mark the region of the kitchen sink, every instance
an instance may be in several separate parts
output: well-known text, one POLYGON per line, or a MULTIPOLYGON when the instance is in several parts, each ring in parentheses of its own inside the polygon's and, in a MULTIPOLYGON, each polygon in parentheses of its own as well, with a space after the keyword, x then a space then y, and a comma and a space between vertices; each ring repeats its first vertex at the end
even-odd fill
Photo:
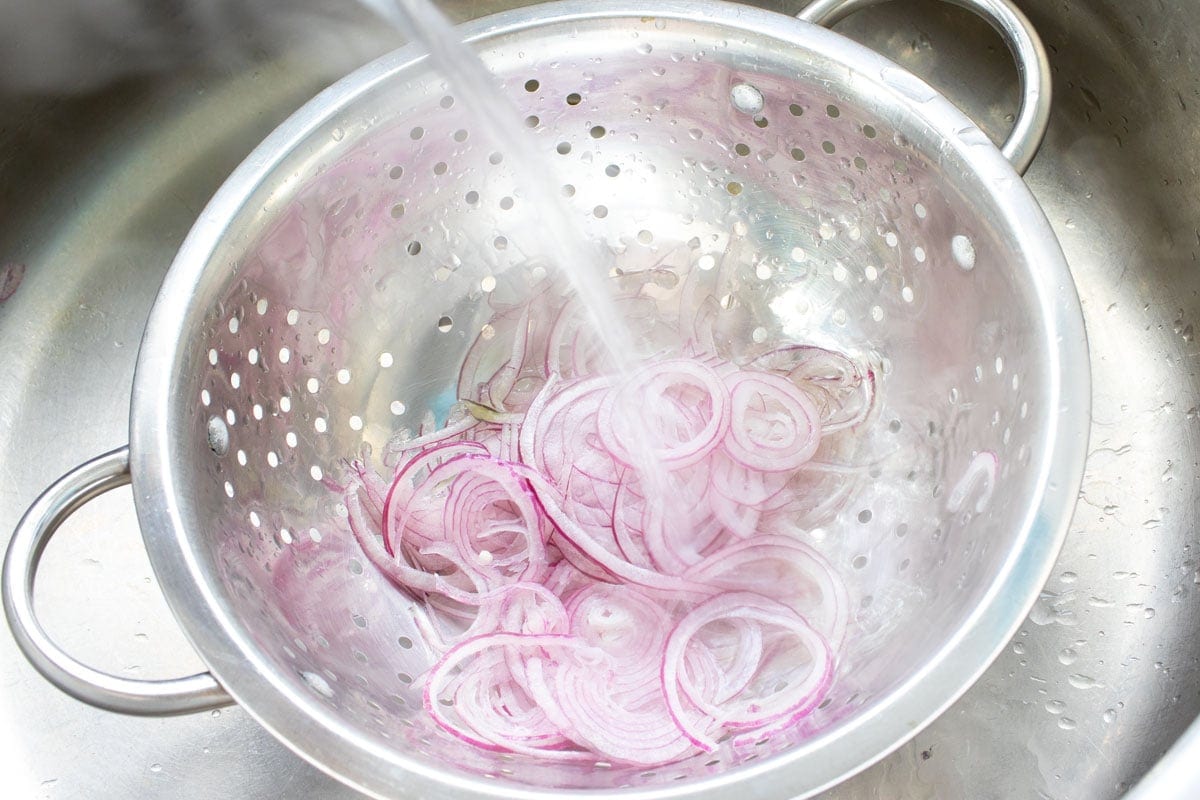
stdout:
MULTIPOLYGON (((934 724, 890 756, 826 795, 831 800, 954 798, 1188 798, 1200 796, 1200 729, 1184 734, 1200 712, 1200 554, 1200 418, 1200 346, 1194 336, 1200 314, 1200 3, 1022 0, 1050 53, 1055 93, 1050 132, 1026 179, 1044 208, 1067 255, 1084 306, 1095 392, 1088 465, 1071 530, 1056 568, 1025 625, 982 679, 934 724)), ((0 15, 0 532, 10 531, 30 502, 64 470, 127 441, 130 388, 140 335, 160 282, 193 219, 226 176, 273 127, 324 86, 402 42, 364 8, 348 2, 139 3, 132 0, 77 1, 75 9, 54 3, 53 15, 24 1, 0 15)), ((30 668, 7 634, 0 641, 0 749, 7 754, 9 796, 82 799, 359 798, 291 753, 238 707, 169 719, 127 718, 88 707, 59 693, 30 668)), ((204 668, 170 617, 142 548, 128 488, 93 502, 74 516, 46 552, 36 594, 48 632, 83 661, 129 677, 169 677, 204 668)), ((945 92, 999 142, 1017 109, 1017 76, 1007 51, 986 22, 936 0, 897 0, 846 19, 837 29, 885 53, 945 92)), ((465 1, 447 6, 461 20, 514 4, 465 1)))

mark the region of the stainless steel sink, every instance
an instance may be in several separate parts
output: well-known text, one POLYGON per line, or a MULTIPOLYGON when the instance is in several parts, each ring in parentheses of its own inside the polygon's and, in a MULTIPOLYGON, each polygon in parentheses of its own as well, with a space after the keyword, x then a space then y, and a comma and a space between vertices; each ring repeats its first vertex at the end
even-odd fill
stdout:
MULTIPOLYGON (((1050 47, 1057 97, 1047 141, 1026 177, 1060 235, 1082 297, 1090 336, 1095 390, 1091 456, 1071 534, 1053 577, 1025 626, 984 678, 934 725, 886 760, 828 794, 837 800, 941 798, 1117 798, 1140 781, 1200 712, 1200 638, 1192 633, 1200 606, 1198 358, 1200 287, 1200 17, 1196 3, 1025 0, 1023 6, 1050 47)), ((108 0, 45 22, 28 2, 20 47, 14 46, 15 11, 0 11, 0 276, 0 529, 8 532, 39 491, 68 467, 126 441, 129 390, 139 337, 159 282, 198 210, 242 157, 289 112, 329 82, 399 43, 365 11, 347 1, 334 10, 307 3, 171 4, 153 16, 132 0, 108 0)), ((60 798, 358 798, 294 756, 238 709, 166 720, 119 717, 71 701, 42 681, 4 635, 0 643, 0 751, 11 754, 10 796, 60 798)), ((75 516, 47 553, 37 592, 49 632, 80 657, 119 674, 165 677, 200 667, 161 599, 140 543, 128 491, 100 499, 75 516)), ((944 90, 999 140, 1016 105, 1016 76, 998 36, 964 11, 927 0, 904 0, 852 17, 838 29, 890 55, 944 90)), ((1134 793, 1140 799, 1200 796, 1199 728, 1134 793)), ((513 3, 465 2, 454 7, 460 17, 480 15, 513 3)))

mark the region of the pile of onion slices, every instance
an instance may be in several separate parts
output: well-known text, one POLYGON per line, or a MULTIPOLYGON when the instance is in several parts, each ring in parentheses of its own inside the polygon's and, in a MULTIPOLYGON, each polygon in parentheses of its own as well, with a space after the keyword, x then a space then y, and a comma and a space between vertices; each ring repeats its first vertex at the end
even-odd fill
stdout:
POLYGON ((818 458, 823 440, 860 424, 872 410, 874 376, 843 355, 815 347, 784 345, 740 363, 692 345, 646 357, 632 370, 617 375, 602 369, 580 326, 564 322, 564 313, 531 315, 528 309, 506 315, 506 335, 478 339, 468 355, 458 389, 460 400, 443 426, 393 444, 394 474, 383 479, 359 463, 345 498, 351 529, 369 560, 398 586, 424 602, 424 637, 441 656, 421 679, 426 712, 452 736, 484 749, 558 760, 658 765, 714 749, 730 738, 734 747, 794 726, 817 708, 831 688, 848 623, 846 588, 831 564, 804 541, 795 519, 823 502, 811 496, 812 475, 833 469, 818 458))

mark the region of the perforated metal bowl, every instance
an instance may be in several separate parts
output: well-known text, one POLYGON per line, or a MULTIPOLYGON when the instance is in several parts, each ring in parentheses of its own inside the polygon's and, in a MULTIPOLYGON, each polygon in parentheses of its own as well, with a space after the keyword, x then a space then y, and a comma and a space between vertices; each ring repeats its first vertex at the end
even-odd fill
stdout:
MULTIPOLYGON (((309 103, 256 150, 204 210, 164 283, 141 347, 131 417, 131 447, 86 464, 49 489, 24 518, 5 563, 4 600, 17 640, 43 674, 82 700, 130 713, 178 713, 236 701, 304 756, 355 786, 384 797, 541 797, 624 789, 629 797, 722 796, 733 787, 757 797, 805 797, 872 762, 912 735, 957 697, 990 661, 1028 611, 1058 551, 1078 490, 1086 441, 1089 390, 1085 339, 1075 290, 1051 229, 1013 167, 973 124, 928 86, 869 50, 809 23, 735 5, 668 3, 652 8, 593 2, 548 5, 483 20, 463 29, 529 121, 530 133, 587 233, 608 245, 623 270, 656 265, 686 279, 707 272, 740 354, 779 340, 832 346, 873 364, 879 376, 877 409, 842 455, 870 471, 835 487, 841 498, 811 520, 809 536, 848 577, 855 619, 829 702, 794 732, 649 771, 604 763, 561 765, 475 750, 442 734, 423 713, 413 682, 433 656, 411 623, 410 600, 382 580, 348 537, 339 495, 326 484, 346 456, 378 456, 392 432, 445 409, 465 350, 486 321, 492 286, 534 286, 547 266, 527 258, 540 231, 509 163, 488 143, 488 120, 471 115, 413 50, 401 50, 351 75, 309 103), (176 681, 138 682, 92 671, 59 651, 38 626, 30 601, 37 557, 56 525, 81 503, 131 476, 148 550, 169 602, 211 672, 176 681), (736 86, 761 94, 761 111, 730 101, 736 86)), ((1048 97, 1043 57, 1023 18, 998 0, 971 4, 991 15, 1025 56, 1026 102, 1007 153, 1022 167, 1040 140, 1048 97)), ((858 4, 831 2, 807 13, 826 21, 858 4)))

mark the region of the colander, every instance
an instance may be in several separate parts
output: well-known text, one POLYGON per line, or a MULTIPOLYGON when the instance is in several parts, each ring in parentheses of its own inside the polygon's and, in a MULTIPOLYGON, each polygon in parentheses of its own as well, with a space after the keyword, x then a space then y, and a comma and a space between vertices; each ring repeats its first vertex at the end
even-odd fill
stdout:
POLYGON ((564 764, 477 750, 444 734, 422 711, 418 686, 434 655, 413 622, 414 601, 383 580, 349 537, 340 494, 332 488, 347 457, 378 463, 392 434, 444 417, 464 353, 488 320, 492 292, 537 287, 549 267, 535 257, 540 230, 514 165, 488 141, 489 120, 464 107, 414 48, 402 49, 365 67, 316 97, 271 135, 226 182, 197 221, 164 282, 141 345, 132 402, 130 445, 72 470, 32 505, 13 537, 4 569, 4 606, 19 645, 46 678, 80 700, 125 713, 166 715, 238 703, 299 754, 353 786, 382 797, 538 798, 578 793, 641 797, 807 797, 882 757, 918 731, 965 690, 1011 636, 1034 601, 1064 537, 1082 475, 1089 407, 1088 359, 1079 302, 1052 230, 1018 174, 1029 163, 1045 128, 1050 95, 1044 52, 1024 17, 1003 0, 956 0, 992 21, 1019 59, 1024 91, 1021 111, 1003 152, 940 94, 888 60, 820 27, 869 2, 819 2, 799 19, 716 2, 637 4, 596 0, 542 5, 477 21, 462 28, 519 110, 572 215, 623 272, 654 268, 686 282, 703 276, 739 354, 789 340, 834 348, 872 365, 879 382, 872 414, 841 454, 856 469, 837 478, 836 497, 806 534, 847 579, 852 629, 826 703, 794 730, 650 770, 600 761, 564 764), (32 610, 38 556, 59 524, 89 498, 131 480, 146 547, 171 608, 210 671, 178 680, 140 681, 103 674, 72 659, 46 637, 32 610))

